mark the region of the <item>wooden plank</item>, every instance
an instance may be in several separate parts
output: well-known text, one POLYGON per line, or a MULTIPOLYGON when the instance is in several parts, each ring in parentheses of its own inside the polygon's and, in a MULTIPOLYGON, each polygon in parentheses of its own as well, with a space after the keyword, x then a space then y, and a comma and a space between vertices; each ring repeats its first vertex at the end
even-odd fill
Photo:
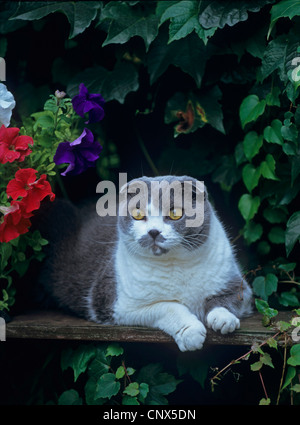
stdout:
MULTIPOLYGON (((138 342, 157 343, 174 343, 173 339, 165 333, 159 330, 135 326, 122 326, 102 325, 56 311, 37 311, 13 317, 12 321, 6 325, 6 339, 35 339, 70 340, 97 341, 138 342)), ((240 329, 231 334, 223 335, 209 330, 207 337, 206 344, 232 345, 251 345, 255 342, 261 343, 276 333, 276 329, 262 326, 261 317, 259 314, 255 314, 247 319, 242 320, 240 329)), ((289 320, 291 316, 291 312, 280 313, 279 320, 289 320)))

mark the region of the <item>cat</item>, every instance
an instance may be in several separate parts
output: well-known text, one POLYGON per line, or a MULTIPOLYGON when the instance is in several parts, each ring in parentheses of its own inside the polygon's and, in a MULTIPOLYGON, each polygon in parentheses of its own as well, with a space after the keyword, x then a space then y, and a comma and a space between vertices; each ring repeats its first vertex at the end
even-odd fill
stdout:
MULTIPOLYGON (((79 209, 65 201, 59 201, 56 208, 47 218, 49 249, 39 281, 43 286, 47 299, 52 299, 57 306, 77 315, 102 324, 139 325, 160 329, 172 336, 181 351, 191 351, 201 349, 205 340, 207 327, 225 334, 240 328, 240 318, 250 315, 252 311, 252 293, 248 284, 242 276, 231 245, 223 227, 209 200, 205 189, 203 199, 204 215, 202 225, 195 227, 186 227, 185 205, 173 205, 174 195, 170 195, 170 209, 166 211, 159 210, 160 206, 151 199, 151 182, 165 181, 170 184, 176 180, 184 187, 184 182, 191 182, 193 191, 192 203, 196 203, 197 180, 188 176, 163 176, 154 178, 144 177, 130 181, 120 192, 127 190, 129 184, 136 181, 141 182, 149 189, 145 205, 149 204, 157 214, 149 215, 139 207, 124 215, 99 217, 94 206, 79 209)), ((124 202, 128 206, 133 195, 128 193, 124 202)), ((160 202, 164 191, 159 191, 160 202)))

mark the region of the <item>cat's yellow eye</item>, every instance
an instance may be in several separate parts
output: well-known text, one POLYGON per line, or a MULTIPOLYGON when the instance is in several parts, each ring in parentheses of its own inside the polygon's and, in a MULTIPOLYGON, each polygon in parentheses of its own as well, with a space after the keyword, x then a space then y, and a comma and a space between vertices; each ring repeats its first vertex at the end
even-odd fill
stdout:
POLYGON ((174 209, 170 210, 169 217, 170 219, 175 220, 179 220, 183 215, 183 210, 180 208, 172 208, 174 209))
POLYGON ((138 208, 134 208, 131 213, 132 217, 136 220, 141 220, 145 218, 145 214, 142 210, 138 208))

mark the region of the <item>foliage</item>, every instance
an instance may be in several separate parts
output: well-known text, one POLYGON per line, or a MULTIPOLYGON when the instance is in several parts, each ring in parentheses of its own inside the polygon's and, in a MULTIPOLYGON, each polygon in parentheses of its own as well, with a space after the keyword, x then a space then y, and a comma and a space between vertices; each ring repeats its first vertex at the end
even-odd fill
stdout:
POLYGON ((173 392, 181 381, 175 379, 173 375, 163 372, 161 365, 157 363, 143 366, 138 373, 133 367, 125 365, 125 361, 123 356, 124 350, 119 344, 107 344, 97 345, 93 344, 91 345, 80 345, 77 349, 68 348, 62 352, 61 363, 62 371, 70 367, 74 370, 74 384, 81 374, 85 375, 84 394, 80 395, 76 389, 69 389, 63 392, 58 398, 57 404, 70 405, 78 404, 97 405, 109 404, 136 405, 144 404, 155 405, 168 404, 165 396, 173 392))
MULTIPOLYGON (((52 56, 42 44, 39 53, 46 63, 45 79, 36 84, 31 75, 37 65, 36 59, 15 58, 17 113, 15 119, 22 132, 35 138, 34 150, 28 159, 39 173, 46 173, 58 192, 66 192, 53 163, 53 154, 62 140, 74 140, 81 133, 83 121, 75 116, 69 99, 77 94, 79 84, 83 82, 91 93, 102 93, 106 101, 106 116, 101 127, 93 127, 104 148, 96 166, 97 178, 112 179, 119 167, 128 167, 134 176, 140 175, 140 167, 131 163, 141 154, 146 158, 143 165, 149 174, 167 173, 190 174, 206 183, 221 214, 228 218, 230 227, 246 256, 243 260, 244 275, 252 284, 258 311, 262 313, 264 322, 270 326, 280 309, 300 309, 299 274, 300 212, 297 203, 300 187, 300 110, 298 105, 300 80, 300 64, 299 31, 300 10, 298 0, 201 0, 176 0, 172 1, 24 2, 6 2, 0 15, 0 44, 2 56, 11 55, 15 36, 27 31, 48 38, 60 48, 52 56), (69 95, 58 106, 54 95, 42 106, 46 97, 58 87, 69 95), (45 36, 54 23, 56 30, 45 36)), ((24 235, 8 244, 1 244, 1 272, 3 297, 0 308, 8 308, 14 303, 15 291, 12 281, 11 269, 22 275, 26 272, 31 258, 42 258, 41 246, 46 243, 38 233, 24 235)), ((296 381, 299 371, 299 343, 284 349, 286 357, 280 393, 291 386, 296 393, 299 388, 296 381)), ((121 386, 119 365, 113 373, 107 369, 98 392, 107 387, 118 398, 127 387, 121 386)), ((261 374, 261 365, 271 367, 271 359, 257 346, 251 351, 258 359, 254 368, 261 374)), ((148 382, 135 380, 123 396, 139 399, 140 384, 148 382)), ((84 396, 71 389, 60 401, 82 402, 84 396)), ((208 368, 194 366, 191 373, 203 384, 208 368)), ((12 169, 1 181, 1 191, 12 176, 12 169)), ((68 196, 76 197, 68 185, 68 196)), ((275 402, 265 395, 264 403, 275 402)), ((281 334, 285 337, 287 329, 280 329, 281 334)), ((97 388, 90 383, 92 392, 97 388)), ((2 194, 1 202, 7 201, 2 194)))

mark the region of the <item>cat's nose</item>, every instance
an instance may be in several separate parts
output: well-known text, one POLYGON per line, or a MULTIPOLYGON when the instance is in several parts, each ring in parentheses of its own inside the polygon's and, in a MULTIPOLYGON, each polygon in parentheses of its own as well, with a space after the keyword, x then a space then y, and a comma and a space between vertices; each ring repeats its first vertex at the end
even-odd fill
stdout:
POLYGON ((148 233, 154 240, 161 232, 159 230, 155 229, 152 229, 148 231, 148 233))

